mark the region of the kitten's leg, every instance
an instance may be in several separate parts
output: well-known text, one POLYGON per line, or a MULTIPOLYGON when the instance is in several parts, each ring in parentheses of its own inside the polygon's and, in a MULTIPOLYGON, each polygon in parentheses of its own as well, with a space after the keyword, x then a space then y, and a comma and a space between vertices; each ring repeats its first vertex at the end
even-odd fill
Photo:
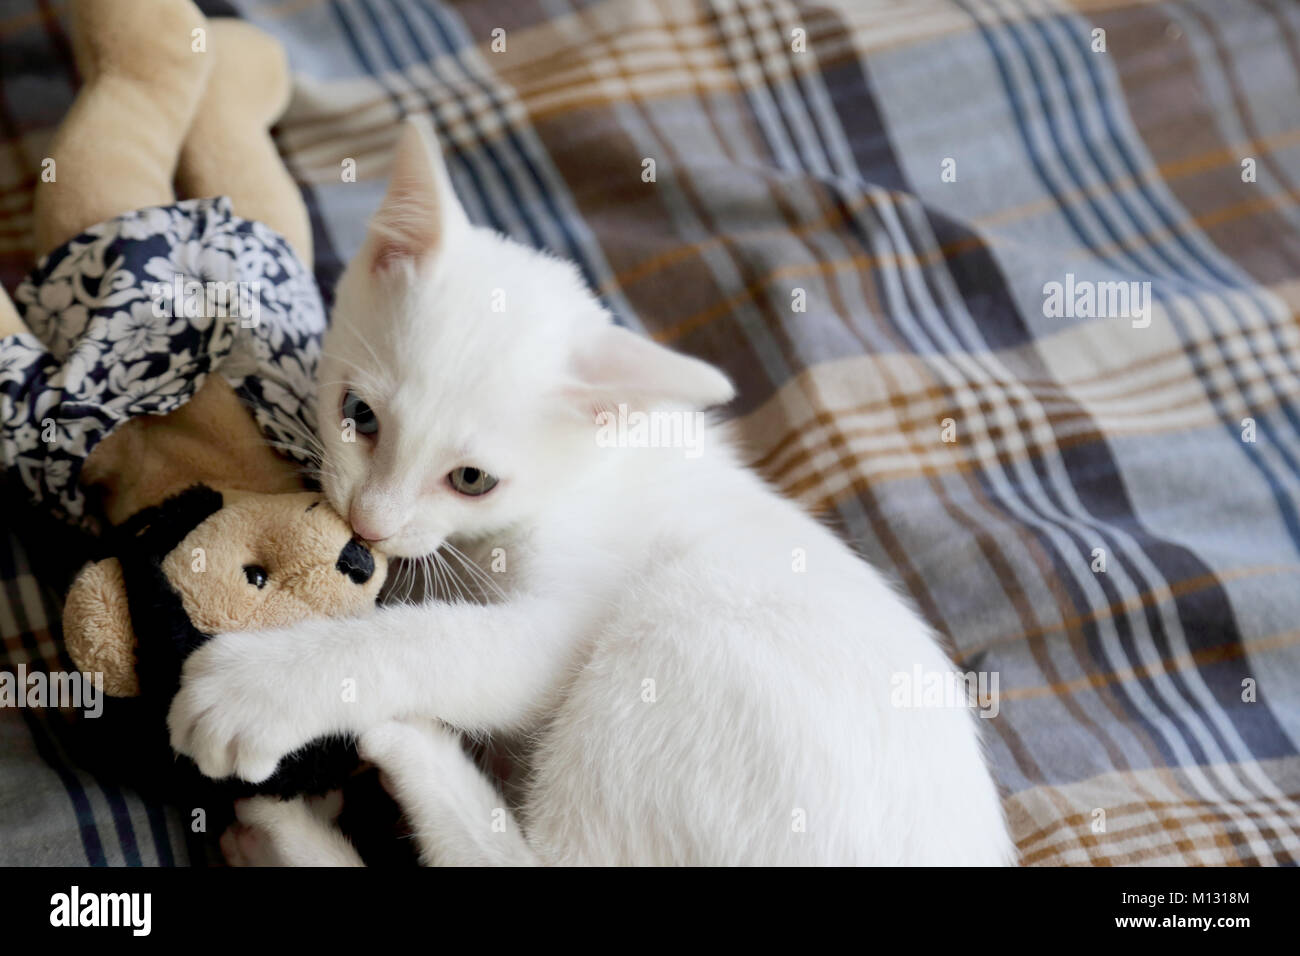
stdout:
POLYGON ((376 764, 387 779, 386 785, 414 828, 423 865, 464 866, 537 865, 539 861, 498 792, 463 749, 458 734, 442 723, 428 719, 386 723, 362 735, 357 746, 363 757, 376 764))
POLYGON ((383 608, 365 619, 331 618, 302 622, 282 631, 230 633, 216 636, 190 655, 184 665, 181 690, 173 700, 168 720, 174 750, 194 758, 202 773, 217 780, 233 774, 254 782, 270 777, 282 756, 316 738, 334 733, 361 733, 387 721, 413 715, 437 717, 456 726, 477 730, 523 728, 546 709, 572 670, 573 656, 584 623, 571 609, 550 599, 524 598, 500 606, 452 605, 383 608))
POLYGON ((237 820, 222 836, 220 844, 228 864, 232 866, 365 866, 355 849, 334 823, 341 806, 341 793, 336 791, 324 797, 281 800, 271 797, 255 797, 235 802, 237 820))

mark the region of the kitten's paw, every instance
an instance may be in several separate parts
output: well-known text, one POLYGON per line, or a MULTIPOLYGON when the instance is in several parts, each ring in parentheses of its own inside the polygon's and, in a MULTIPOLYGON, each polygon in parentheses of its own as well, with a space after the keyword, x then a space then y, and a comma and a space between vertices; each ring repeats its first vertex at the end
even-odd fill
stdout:
POLYGON ((270 797, 254 797, 235 802, 236 820, 221 837, 220 846, 229 866, 359 866, 361 862, 355 851, 333 824, 342 808, 342 792, 334 791, 322 797, 281 800, 270 797))
POLYGON ((463 761, 467 759, 463 752, 459 733, 437 719, 414 718, 381 724, 362 734, 358 740, 358 751, 362 758, 374 764, 380 770, 380 782, 387 793, 399 800, 409 787, 419 787, 421 782, 439 776, 450 761, 463 761))
POLYGON ((242 633, 215 637, 190 655, 183 668, 181 688, 173 700, 167 717, 172 749, 193 759, 203 775, 216 779, 237 776, 254 783, 261 782, 273 774, 281 758, 322 733, 314 730, 305 723, 312 708, 292 698, 292 686, 275 682, 275 668, 264 666, 257 646, 242 633))
POLYGON ((311 812, 301 801, 282 801, 272 798, 257 797, 235 801, 236 819, 220 837, 220 846, 227 864, 232 867, 275 867, 289 865, 277 847, 276 835, 303 823, 300 817, 311 812))
POLYGON ((251 867, 282 866, 286 865, 276 852, 270 835, 255 828, 237 822, 231 824, 221 836, 220 845, 226 863, 231 867, 251 867))

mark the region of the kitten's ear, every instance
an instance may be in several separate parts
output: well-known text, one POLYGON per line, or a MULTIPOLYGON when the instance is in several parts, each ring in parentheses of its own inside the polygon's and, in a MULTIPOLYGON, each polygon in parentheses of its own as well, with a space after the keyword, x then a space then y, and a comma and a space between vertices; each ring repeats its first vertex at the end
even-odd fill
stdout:
POLYGON ((611 409, 622 403, 636 410, 669 404, 701 409, 726 403, 736 395, 733 385, 721 371, 701 360, 677 353, 618 326, 607 325, 586 338, 572 359, 571 370, 576 381, 566 389, 566 394, 586 408, 611 409))
POLYGON ((425 119, 413 117, 405 120, 396 150, 387 192, 383 202, 370 223, 369 243, 373 269, 404 261, 419 263, 433 257, 458 230, 469 228, 468 219, 455 194, 433 132, 425 119))

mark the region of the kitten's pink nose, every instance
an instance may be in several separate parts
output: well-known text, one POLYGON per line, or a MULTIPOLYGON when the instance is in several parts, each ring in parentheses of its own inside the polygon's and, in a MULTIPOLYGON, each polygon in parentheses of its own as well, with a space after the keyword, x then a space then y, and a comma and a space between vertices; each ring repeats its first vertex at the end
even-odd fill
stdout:
POLYGON ((361 538, 370 542, 381 542, 391 536, 396 529, 388 522, 384 521, 381 517, 354 503, 351 507, 349 513, 349 522, 354 532, 361 538))
POLYGON ((407 520, 407 515, 400 493, 388 485, 368 483, 355 493, 349 508, 349 521, 355 533, 366 541, 380 542, 392 537, 401 531, 407 520))

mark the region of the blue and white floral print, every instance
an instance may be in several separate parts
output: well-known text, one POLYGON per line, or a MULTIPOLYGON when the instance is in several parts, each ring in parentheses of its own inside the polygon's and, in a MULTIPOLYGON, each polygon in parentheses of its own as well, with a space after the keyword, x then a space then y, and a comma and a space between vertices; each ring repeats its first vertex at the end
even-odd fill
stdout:
POLYGON ((210 373, 220 372, 242 396, 268 440, 301 463, 314 464, 296 451, 316 429, 309 396, 326 317, 314 279, 281 236, 263 224, 235 217, 229 199, 219 197, 137 210, 93 227, 46 256, 14 292, 15 303, 31 332, 0 339, 0 463, 29 489, 35 501, 67 518, 82 519, 86 502, 77 482, 86 457, 114 428, 135 416, 167 414, 190 400, 210 373))

